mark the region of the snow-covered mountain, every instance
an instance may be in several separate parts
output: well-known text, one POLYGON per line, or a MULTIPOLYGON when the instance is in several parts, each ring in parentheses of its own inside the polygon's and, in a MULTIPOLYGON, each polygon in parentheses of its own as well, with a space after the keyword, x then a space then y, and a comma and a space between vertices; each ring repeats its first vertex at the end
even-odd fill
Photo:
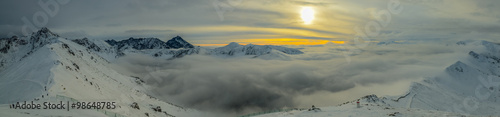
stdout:
POLYGON ((132 37, 126 40, 119 41, 111 40, 106 40, 107 43, 112 46, 119 50, 134 49, 138 50, 155 49, 170 49, 189 48, 194 48, 194 46, 184 40, 179 36, 177 36, 166 42, 159 40, 161 39, 155 38, 132 38, 132 37))
MULTIPOLYGON (((500 116, 500 89, 500 44, 484 41, 478 41, 477 43, 484 47, 484 51, 480 52, 471 51, 468 53, 469 57, 464 61, 458 61, 444 70, 444 74, 434 77, 423 80, 425 81, 414 83, 411 87, 406 97, 400 99, 399 104, 407 102, 407 107, 435 110, 439 110, 477 115, 491 115, 500 116)), ((399 105, 397 104, 393 103, 393 105, 399 105)))
MULTIPOLYGON (((223 47, 212 49, 193 46, 178 36, 166 42, 153 38, 133 38, 122 41, 101 41, 84 38, 71 40, 62 38, 45 27, 29 36, 0 39, 0 91, 0 116, 111 116, 110 113, 126 116, 204 116, 208 114, 192 109, 184 108, 148 95, 148 87, 141 78, 123 75, 110 68, 109 62, 119 57, 132 53, 137 53, 146 55, 171 59, 182 59, 181 57, 195 54, 222 57, 251 57, 265 59, 286 59, 292 55, 304 53, 297 49, 268 45, 242 45, 233 42, 223 47), (38 102, 75 100, 82 101, 108 101, 117 102, 117 108, 105 110, 72 110, 68 111, 54 110, 21 110, 9 109, 10 104, 19 101, 31 101, 38 102)), ((303 110, 293 110, 268 114, 260 116, 412 116, 448 116, 477 115, 487 115, 500 116, 500 54, 500 44, 486 41, 461 41, 455 46, 480 46, 484 49, 467 52, 468 58, 457 62, 444 69, 442 74, 412 84, 408 92, 401 96, 379 97, 375 95, 366 96, 359 99, 362 106, 358 109, 355 105, 358 99, 344 103, 339 106, 321 107, 322 111, 318 112, 303 110)))
POLYGON ((286 54, 292 54, 290 55, 297 54, 304 54, 300 50, 289 48, 279 46, 267 45, 255 45, 251 44, 245 45, 241 45, 235 42, 231 42, 231 43, 223 47, 216 48, 213 50, 213 54, 232 55, 255 55, 260 56, 258 55, 263 55, 271 53, 272 50, 276 50, 282 52, 286 54))
MULTIPOLYGON (((122 56, 128 53, 136 53, 145 54, 151 56, 163 58, 170 59, 180 58, 187 55, 198 54, 204 55, 221 56, 227 57, 230 56, 250 56, 255 58, 270 59, 289 59, 288 55, 303 54, 300 50, 296 49, 270 45, 252 45, 254 44, 243 45, 233 42, 223 47, 212 49, 201 47, 195 47, 180 37, 177 36, 166 42, 164 42, 156 38, 131 38, 127 40, 118 41, 112 40, 105 41, 114 49, 118 52, 117 56, 122 56)), ((86 46, 90 46, 87 44, 80 44, 86 46)))
POLYGON ((69 40, 58 36, 45 27, 29 36, 23 37, 14 37, 0 40, 0 47, 2 50, 0 57, 2 64, 0 71, 0 112, 0 116, 106 116, 201 116, 207 114, 196 110, 181 107, 155 98, 147 94, 148 87, 141 78, 122 75, 109 67, 109 62, 98 54, 98 52, 104 53, 107 48, 86 39, 69 40), (36 104, 42 104, 45 102, 73 101, 88 102, 115 102, 116 109, 75 109, 65 110, 29 109, 25 110, 21 109, 10 109, 11 104, 24 101, 32 102, 36 104))
POLYGON ((0 116, 206 116, 208 113, 186 108, 148 96, 149 86, 145 84, 143 79, 118 73, 110 67, 110 62, 122 56, 132 53, 136 53, 173 59, 187 55, 198 54, 210 56, 235 56, 228 53, 246 53, 243 55, 261 56, 279 53, 284 54, 301 54, 299 50, 275 46, 246 45, 230 44, 223 49, 211 49, 200 47, 195 47, 178 36, 166 42, 153 38, 131 38, 127 40, 119 41, 110 40, 106 41, 94 40, 86 38, 80 39, 71 39, 62 38, 45 27, 29 36, 0 39, 0 92, 0 116), (23 101, 33 101, 37 103, 56 101, 103 101, 116 102, 116 109, 94 110, 70 110, 70 112, 63 110, 34 110, 10 109, 11 104, 23 101), (235 46, 230 48, 228 46, 235 46))
POLYGON ((482 46, 483 50, 471 51, 468 54, 468 58, 464 61, 458 61, 448 67, 438 76, 427 78, 420 82, 413 82, 408 92, 400 96, 379 97, 375 95, 370 95, 344 103, 338 106, 326 107, 321 107, 322 111, 318 112, 303 110, 291 110, 261 115, 262 117, 293 116, 374 116, 467 116, 500 116, 500 86, 500 44, 486 41, 459 41, 456 46, 482 46), (359 100, 361 107, 357 109, 356 104, 359 100))
POLYGON ((177 36, 167 41, 166 44, 167 45, 172 48, 194 48, 194 46, 189 43, 181 38, 180 36, 177 36))
MULTIPOLYGON (((112 61, 122 56, 132 53, 141 54, 168 59, 180 58, 187 55, 195 54, 217 56, 227 57, 236 56, 247 56, 255 58, 270 59, 276 59, 289 60, 288 55, 303 54, 300 50, 296 49, 270 45, 252 45, 254 44, 243 45, 233 42, 223 47, 212 49, 201 47, 196 47, 183 39, 179 35, 165 42, 157 38, 131 38, 119 41, 111 40, 102 41, 100 40, 94 40, 86 38, 80 39, 73 39, 71 41, 80 45, 93 52, 108 61, 112 61)), ((19 45, 24 45, 29 44, 34 49, 40 46, 54 41, 55 39, 60 37, 46 28, 44 28, 34 34, 31 40, 19 39, 15 37, 0 40, 0 52, 6 53, 19 45), (41 40, 38 38, 45 38, 48 40, 41 40)), ((0 66, 4 66, 5 63, 19 59, 19 56, 8 56, 13 58, 5 58, 0 61, 0 66)), ((29 52, 31 50, 25 50, 29 52)))
POLYGON ((465 114, 450 112, 435 110, 431 110, 415 108, 400 107, 396 107, 388 105, 382 102, 387 99, 385 98, 380 99, 375 95, 368 95, 356 100, 350 101, 342 104, 338 106, 322 107, 317 108, 313 110, 305 109, 290 109, 280 110, 268 112, 261 112, 266 114, 257 113, 255 114, 249 114, 258 117, 385 117, 389 116, 406 117, 464 117, 467 115, 467 117, 475 117, 465 114), (356 102, 359 102, 359 108, 358 106, 356 102))

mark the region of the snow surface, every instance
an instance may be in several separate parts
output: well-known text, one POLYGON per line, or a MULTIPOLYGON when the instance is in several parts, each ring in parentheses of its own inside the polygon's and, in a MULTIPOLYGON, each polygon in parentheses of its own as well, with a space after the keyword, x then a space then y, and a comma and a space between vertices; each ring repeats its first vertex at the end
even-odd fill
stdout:
POLYGON ((469 51, 469 58, 464 61, 458 61, 448 67, 438 76, 427 78, 420 82, 413 82, 408 92, 401 96, 391 96, 379 98, 375 95, 370 95, 360 98, 361 108, 356 108, 355 104, 358 100, 347 102, 337 106, 325 107, 321 107, 322 111, 314 112, 316 111, 299 110, 258 115, 262 117, 313 117, 337 116, 344 117, 367 116, 372 116, 376 117, 381 116, 403 116, 469 116, 500 116, 500 44, 484 41, 461 41, 456 44, 462 46, 483 46, 485 50, 479 50, 480 53, 469 51))
POLYGON ((20 39, 28 41, 28 44, 18 45, 14 48, 9 49, 7 53, 1 53, 2 60, 10 59, 0 72, 0 80, 5 81, 0 83, 1 90, 0 101, 0 116, 107 116, 102 113, 117 113, 121 116, 144 116, 146 112, 151 116, 201 116, 208 115, 208 113, 186 108, 170 103, 159 100, 147 94, 148 87, 143 83, 137 83, 138 79, 133 77, 120 74, 109 67, 109 62, 97 54, 92 50, 73 41, 53 35, 51 36, 46 36, 49 31, 42 30, 29 37, 20 37, 20 39), (54 110, 30 110, 10 109, 8 105, 20 101, 35 101, 35 103, 40 103, 48 101, 59 101, 68 99, 87 102, 104 101, 117 103, 117 109, 95 110, 72 110, 68 111, 54 110), (151 108, 161 106, 162 112, 156 112, 151 108), (138 103, 139 109, 132 108, 130 105, 135 102, 138 103), (38 46, 38 42, 44 42, 38 46), (36 47, 32 45, 36 42, 36 47))
POLYGON ((396 108, 388 106, 376 105, 368 103, 362 103, 360 108, 357 108, 356 103, 350 103, 342 106, 320 107, 321 111, 296 110, 289 111, 285 112, 278 112, 268 114, 258 115, 254 117, 385 117, 389 116, 406 117, 458 117, 466 115, 456 113, 439 111, 410 108, 396 108))

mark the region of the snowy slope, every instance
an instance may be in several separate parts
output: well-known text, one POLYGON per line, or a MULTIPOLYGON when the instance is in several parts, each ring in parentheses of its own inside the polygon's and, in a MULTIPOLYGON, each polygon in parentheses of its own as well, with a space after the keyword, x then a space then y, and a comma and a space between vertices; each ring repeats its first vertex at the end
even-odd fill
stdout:
POLYGON ((2 60, 8 61, 0 72, 0 80, 5 81, 0 83, 0 116, 102 116, 103 110, 99 111, 95 110, 71 110, 68 112, 60 112, 60 110, 19 110, 9 109, 9 104, 19 101, 35 101, 35 103, 42 103, 48 101, 63 101, 69 99, 88 102, 99 101, 116 102, 118 108, 114 109, 107 109, 105 113, 117 113, 124 116, 145 116, 147 112, 149 116, 165 116, 169 115, 178 116, 196 116, 205 115, 207 114, 196 110, 185 108, 169 103, 162 101, 148 95, 146 91, 148 86, 140 82, 140 78, 136 78, 120 74, 109 67, 108 61, 94 52, 97 50, 83 46, 74 41, 65 39, 52 34, 48 29, 44 28, 31 36, 17 38, 28 43, 11 46, 7 53, 2 53, 2 60), (136 109, 131 106, 135 102, 141 109, 136 109), (162 112, 155 112, 153 108, 160 107, 162 112))
POLYGON ((385 117, 389 116, 404 117, 460 117, 466 115, 456 113, 440 111, 433 110, 429 110, 410 108, 409 109, 405 108, 396 108, 388 106, 376 105, 364 103, 360 108, 357 108, 355 103, 351 103, 342 106, 320 107, 321 111, 296 110, 286 111, 260 115, 254 117, 385 117))
POLYGON ((404 102, 408 102, 408 104, 404 105, 412 108, 418 108, 432 110, 442 110, 451 112, 464 113, 475 115, 493 115, 500 116, 500 112, 498 111, 500 108, 500 71, 500 59, 497 58, 500 56, 500 45, 485 41, 480 41, 481 45, 478 46, 484 46, 485 51, 479 54, 473 51, 469 51, 469 57, 464 61, 458 61, 444 70, 443 74, 435 77, 425 79, 424 81, 412 84, 408 94, 414 96, 408 96, 401 98, 399 102, 388 101, 390 104, 403 106, 404 102))
POLYGON ((360 98, 361 108, 356 108, 355 105, 358 99, 344 103, 338 106, 326 107, 321 107, 322 111, 316 112, 304 110, 300 111, 296 110, 295 111, 281 112, 259 115, 265 117, 288 116, 306 117, 307 116, 365 116, 387 116, 392 113, 395 116, 468 116, 500 116, 500 44, 484 41, 459 41, 456 46, 482 46, 483 50, 471 51, 468 54, 468 58, 463 61, 458 61, 448 67, 438 76, 427 78, 420 82, 413 82, 408 92, 401 96, 392 96, 379 98, 375 95, 371 95, 360 98))
POLYGON ((86 38, 82 38, 84 39, 77 39, 71 40, 74 42, 82 46, 87 47, 85 48, 97 54, 105 59, 109 61, 112 61, 124 55, 124 53, 118 50, 110 45, 104 41, 100 40, 94 40, 86 38))
POLYGON ((12 102, 28 100, 32 100, 36 97, 43 95, 44 87, 50 87, 53 82, 53 75, 50 70, 56 64, 55 55, 48 47, 43 47, 36 50, 28 56, 19 61, 15 63, 11 63, 4 69, 0 73, 0 80, 3 82, 0 82, 0 92, 2 92, 0 96, 0 104, 10 103, 12 102), (15 88, 17 90, 11 90, 15 88))
POLYGON ((47 28, 43 28, 39 31, 33 33, 32 36, 28 37, 15 37, 15 36, 10 38, 0 39, 0 70, 1 70, 12 63, 17 62, 25 58, 32 53, 43 46, 50 43, 56 42, 59 37, 58 35, 53 33, 49 30, 47 28))

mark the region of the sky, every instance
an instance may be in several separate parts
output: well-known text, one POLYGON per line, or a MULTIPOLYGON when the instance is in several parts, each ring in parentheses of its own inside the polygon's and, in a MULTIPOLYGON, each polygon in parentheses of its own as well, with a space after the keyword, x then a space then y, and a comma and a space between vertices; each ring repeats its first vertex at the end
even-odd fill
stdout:
POLYGON ((5 0, 0 2, 0 37, 22 36, 42 27, 47 27, 61 36, 74 39, 86 37, 99 40, 115 39, 120 40, 132 37, 156 37, 165 41, 178 35, 194 45, 205 46, 222 46, 232 42, 243 44, 260 44, 281 45, 300 49, 304 54, 290 55, 288 60, 271 60, 240 58, 219 58, 211 56, 194 55, 172 60, 162 60, 145 56, 128 55, 113 62, 114 68, 121 73, 144 78, 149 85, 156 86, 151 90, 160 99, 198 109, 240 114, 286 107, 295 107, 306 108, 313 104, 319 107, 339 104, 368 94, 387 95, 399 95, 404 93, 411 82, 434 76, 442 71, 448 66, 465 57, 471 49, 452 44, 464 40, 486 40, 497 42, 500 35, 500 2, 496 0, 38 0, 5 0), (367 46, 365 43, 390 41, 404 43, 385 46, 367 46))
POLYGON ((338 44, 351 43, 356 43, 360 33, 356 32, 357 27, 367 34, 371 31, 367 38, 363 38, 360 42, 401 41, 417 42, 426 41, 441 42, 471 39, 494 40, 499 37, 500 23, 500 4, 497 0, 374 0, 367 1, 363 0, 118 0, 87 0, 83 1, 71 0, 8 0, 0 2, 0 12, 2 16, 0 20, 0 37, 21 36, 41 27, 47 27, 64 37, 73 38, 115 39, 119 40, 131 37, 155 37, 166 40, 178 35, 184 37, 187 41, 199 46, 221 46, 231 42, 280 45, 316 45, 330 42, 338 44), (308 9, 308 13, 302 13, 302 9, 308 9), (311 21, 304 21, 304 15, 311 21), (390 12, 395 10, 399 12, 390 12))

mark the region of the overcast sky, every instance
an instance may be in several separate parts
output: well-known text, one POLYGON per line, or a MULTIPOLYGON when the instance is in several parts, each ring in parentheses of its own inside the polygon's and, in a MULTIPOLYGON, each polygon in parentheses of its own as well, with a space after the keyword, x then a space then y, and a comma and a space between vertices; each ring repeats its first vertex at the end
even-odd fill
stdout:
MULTIPOLYGON (((47 12, 39 2, 48 3, 58 0, 2 0, 0 4, 0 37, 6 37, 14 35, 23 35, 21 26, 34 22, 36 29, 44 26, 65 37, 74 38, 88 37, 98 39, 124 39, 130 37, 157 37, 163 40, 167 40, 177 35, 183 36, 188 41, 195 44, 225 44, 232 42, 266 44, 280 42, 295 41, 304 44, 311 44, 324 43, 330 41, 352 43, 355 33, 354 28, 359 26, 362 30, 371 21, 376 21, 377 17, 372 17, 371 12, 379 12, 390 9, 391 0, 249 0, 83 0, 61 0, 56 2, 59 9, 51 13, 47 12), (301 10, 304 6, 314 10, 314 18, 310 24, 305 24, 301 17, 301 10)), ((500 2, 496 0, 393 0, 392 2, 400 2, 399 7, 403 10, 399 13, 392 14, 387 26, 382 26, 377 36, 370 36, 370 41, 441 41, 472 39, 496 40, 499 36, 500 28, 500 2)), ((49 9, 54 10, 55 6, 49 6, 49 9)))

